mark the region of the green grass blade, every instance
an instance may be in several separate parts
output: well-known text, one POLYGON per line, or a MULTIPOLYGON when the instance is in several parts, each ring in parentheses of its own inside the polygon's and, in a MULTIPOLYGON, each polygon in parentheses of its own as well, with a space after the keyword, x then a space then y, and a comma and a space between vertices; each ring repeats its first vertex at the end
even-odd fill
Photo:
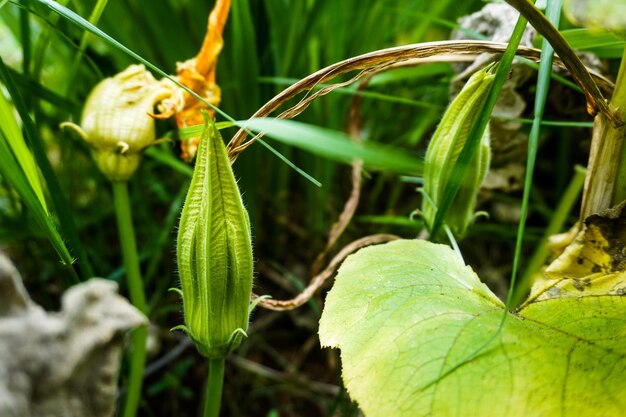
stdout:
MULTIPOLYGON (((34 123, 30 116, 25 103, 18 88, 11 78, 4 61, 0 58, 0 82, 4 83, 22 120, 25 136, 32 151, 36 162, 45 180, 60 223, 60 227, 79 261, 85 275, 91 278, 94 274, 78 235, 77 229, 67 202, 63 196, 61 187, 54 171, 47 156, 45 148, 34 123)), ((72 264, 73 260, 67 248, 57 233, 51 233, 55 229, 53 225, 49 230, 49 236, 53 241, 60 240, 57 244, 59 253, 66 264, 72 264)))
POLYGON ((303 169, 299 167, 288 158, 282 154, 277 150, 265 141, 261 139, 257 139, 259 142, 261 144, 275 156, 284 163, 317 187, 321 187, 322 183, 315 178, 309 174, 303 169))
POLYGON ((10 183, 16 191, 24 203, 30 210, 38 224, 43 228, 52 245, 59 255, 63 264, 70 265, 73 263, 73 259, 58 232, 51 218, 39 199, 13 153, 3 132, 0 131, 0 164, 0 175, 10 183))
POLYGON ((149 147, 145 152, 145 154, 157 161, 171 168, 187 177, 191 178, 193 174, 193 168, 182 161, 169 152, 156 147, 149 147))
POLYGON ((423 18, 416 20, 416 27, 412 34, 414 38, 420 41, 423 39, 433 20, 438 16, 442 15, 443 11, 447 9, 452 1, 450 0, 440 0, 438 1, 425 3, 429 8, 428 12, 424 14, 423 18))
MULTIPOLYGON (((585 50, 595 53, 598 57, 609 58, 618 58, 622 56, 625 44, 625 40, 614 33, 597 28, 590 29, 588 28, 579 28, 561 31, 561 33, 572 49, 579 50, 585 50)), ((538 36, 534 43, 539 44, 543 41, 543 37, 538 36)))
MULTIPOLYGON (((73 61, 70 71, 70 75, 69 79, 71 80, 75 79, 81 61, 88 46, 89 41, 91 36, 88 32, 84 32, 81 39, 80 43, 79 48, 73 61)), ((103 12, 107 5, 108 0, 98 0, 89 18, 89 22, 95 26, 98 22, 103 12)), ((68 92, 72 92, 72 84, 67 84, 68 92)))
MULTIPOLYGON (((544 41, 542 47, 535 99, 534 108, 534 117, 529 136, 528 145, 528 152, 523 195, 512 269, 510 283, 510 288, 507 296, 506 305, 509 309, 512 303, 517 275, 521 258, 521 252, 529 206, 529 202, 533 179, 534 169, 538 151, 539 139, 541 127, 541 122, 545 107, 550 81, 554 51, 552 47, 548 42, 544 41)), ((549 0, 546 10, 546 16, 553 23, 556 28, 559 24, 562 5, 562 0, 549 0)))
MULTIPOLYGON (((226 34, 224 55, 220 62, 228 65, 224 74, 228 74, 228 79, 236 80, 229 89, 232 93, 225 97, 225 105, 229 105, 231 109, 244 117, 250 117, 262 103, 258 83, 258 77, 261 71, 258 57, 256 31, 251 13, 249 0, 233 1, 231 5, 230 19, 226 34), (246 91, 245 95, 237 94, 238 91, 246 91)), ((218 67, 218 75, 222 73, 218 67)))
POLYGON ((0 130, 2 131, 4 139, 10 148, 17 162, 25 176, 39 203, 42 206, 44 213, 49 214, 38 172, 34 159, 24 140, 22 133, 14 116, 13 108, 7 99, 4 94, 0 93, 0 130))
POLYGON ((32 56, 31 38, 30 17, 28 11, 22 8, 19 11, 20 22, 20 26, 22 49, 22 69, 23 73, 27 74, 30 72, 31 54, 32 56))
MULTIPOLYGON (((35 46, 34 57, 34 66, 32 74, 34 80, 41 80, 42 71, 45 65, 45 58, 52 36, 53 30, 57 28, 59 18, 58 14, 50 13, 51 15, 47 20, 48 24, 43 27, 35 46)), ((57 0, 61 5, 65 6, 69 0, 57 0)))
POLYGON ((64 97, 44 86, 40 83, 35 81, 31 78, 24 75, 8 67, 9 74, 16 84, 21 90, 26 91, 33 97, 41 99, 46 101, 53 105, 58 109, 62 109, 68 112, 78 112, 81 108, 79 104, 64 97))
MULTIPOLYGON (((565 127, 580 127, 593 128, 593 122, 564 121, 552 120, 542 120, 541 122, 542 126, 565 127)), ((521 123, 526 124, 532 124, 534 119, 523 118, 507 117, 494 116, 494 119, 503 120, 521 123)))
POLYGON ((239 122, 239 126, 244 126, 254 131, 263 132, 273 139, 335 161, 349 163, 356 159, 362 160, 367 166, 392 172, 408 174, 418 174, 422 172, 423 161, 406 153, 408 152, 372 143, 358 144, 351 141, 348 136, 340 132, 295 121, 269 118, 258 118, 239 122))
MULTIPOLYGON (((199 125, 189 126, 178 129, 178 135, 181 140, 189 139, 195 137, 197 137, 201 135, 204 129, 204 125, 198 124, 199 125)), ((229 121, 219 122, 215 124, 217 129, 221 130, 226 128, 235 126, 235 124, 229 121)))
POLYGON ((541 268, 549 254, 549 250, 547 245, 549 237, 562 231, 568 217, 576 202, 578 202, 583 187, 586 174, 586 169, 580 166, 575 166, 575 171, 574 176, 562 197, 552 216, 548 225, 543 232, 543 235, 540 242, 535 245, 536 249, 529 261, 525 263, 525 270, 518 284, 515 288, 512 303, 513 308, 519 306, 527 295, 529 289, 531 284, 531 277, 541 268))

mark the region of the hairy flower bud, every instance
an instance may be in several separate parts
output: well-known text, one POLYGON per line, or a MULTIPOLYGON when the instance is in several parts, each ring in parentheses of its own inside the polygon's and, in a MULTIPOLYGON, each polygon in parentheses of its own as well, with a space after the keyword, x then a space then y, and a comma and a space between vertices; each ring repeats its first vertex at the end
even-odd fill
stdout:
POLYGON ((86 102, 83 112, 80 126, 69 123, 63 124, 77 131, 85 141, 90 144, 94 152, 94 158, 101 172, 110 180, 127 180, 138 168, 143 150, 154 143, 156 139, 154 119, 151 115, 156 104, 172 94, 172 90, 156 80, 143 65, 133 65, 113 77, 103 80, 93 89, 86 102))
MULTIPOLYGON (((426 152, 424 171, 424 193, 430 198, 424 198, 422 206, 423 216, 428 226, 432 227, 436 214, 436 209, 439 205, 450 180, 450 175, 469 136, 472 126, 477 123, 496 75, 491 72, 491 66, 473 74, 456 98, 450 104, 436 130, 426 152)), ((462 236, 468 226, 473 220, 477 194, 488 170, 490 157, 489 136, 489 130, 487 126, 457 194, 445 218, 445 222, 457 236, 462 236)))
POLYGON ((210 122, 205 129, 200 142, 194 172, 180 221, 177 246, 177 255, 183 301, 185 326, 178 326, 192 338, 201 354, 209 358, 223 358, 239 345, 248 327, 250 298, 252 289, 253 263, 249 220, 234 177, 224 143, 214 123, 210 122))

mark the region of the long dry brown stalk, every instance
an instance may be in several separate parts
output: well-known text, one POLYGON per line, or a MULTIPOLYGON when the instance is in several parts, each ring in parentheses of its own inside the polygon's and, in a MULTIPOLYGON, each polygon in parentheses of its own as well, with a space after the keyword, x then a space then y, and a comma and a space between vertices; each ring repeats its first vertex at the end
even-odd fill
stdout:
MULTIPOLYGON (((344 74, 354 71, 360 71, 349 80, 325 86, 314 93, 305 95, 296 105, 279 114, 278 118, 292 118, 304 111, 312 101, 341 87, 363 80, 360 88, 364 87, 372 75, 398 66, 415 65, 436 61, 463 61, 470 60, 480 54, 493 53, 495 57, 506 49, 507 44, 487 41, 442 41, 402 46, 376 51, 348 59, 319 70, 282 91, 257 111, 252 117, 264 117, 273 113, 285 103, 304 91, 309 92, 318 86, 344 74)), ((359 161, 354 161, 352 172, 352 191, 337 222, 331 228, 326 246, 318 256, 312 266, 313 277, 307 287, 294 298, 287 300, 264 299, 259 302, 259 306, 273 310, 282 311, 294 309, 309 301, 313 296, 335 272, 348 255, 363 247, 398 239, 398 236, 381 234, 363 237, 345 246, 330 262, 323 271, 318 273, 323 261, 332 249, 352 218, 359 200, 362 165, 359 161)), ((247 132, 241 128, 229 142, 228 149, 232 160, 263 134, 260 134, 246 141, 247 132)), ((592 86, 583 85, 588 101, 590 96, 589 91, 599 88, 610 95, 614 85, 601 75, 589 70, 592 86)), ((350 114, 349 133, 354 140, 359 140, 360 119, 358 115, 360 103, 360 96, 356 95, 350 114)), ((532 48, 520 47, 516 54, 535 61, 539 60, 540 50, 532 48)), ((554 64, 564 69, 564 64, 556 58, 554 64)), ((600 95, 593 93, 592 98, 600 95)))
MULTIPOLYGON (((360 200, 361 190, 361 179, 363 168, 363 163, 359 160, 352 161, 351 184, 351 191, 337 220, 330 228, 326 246, 318 255, 312 265, 311 270, 311 275, 316 275, 321 269, 324 261, 341 236, 352 219, 360 200)), ((362 142, 361 135, 361 120, 360 113, 362 98, 358 93, 353 99, 348 118, 348 133, 352 140, 358 143, 362 142)), ((358 90, 364 89, 367 85, 369 78, 362 81, 358 90)))
MULTIPOLYGON (((435 57, 445 57, 446 61, 465 60, 470 57, 485 53, 502 54, 505 50, 508 44, 488 41, 463 41, 443 41, 415 44, 379 50, 347 59, 322 69, 310 75, 282 91, 258 110, 252 117, 266 117, 273 113, 285 103, 302 92, 310 90, 339 76, 353 71, 360 70, 354 77, 347 81, 327 86, 306 97, 297 105, 281 114, 279 118, 291 118, 303 111, 313 100, 332 91, 337 88, 351 84, 367 76, 403 63, 417 64, 425 60, 430 61, 435 57)), ((246 140, 247 132, 242 128, 233 136, 228 146, 229 154, 233 160, 261 135, 246 140)), ((611 94, 614 84, 599 74, 589 70, 592 79, 603 92, 611 94)), ((539 60, 540 50, 534 48, 520 47, 517 52, 518 55, 535 61, 539 60)), ((554 64, 562 68, 566 68, 559 59, 555 59, 554 64)))
POLYGON ((264 299, 259 302, 259 306, 272 310, 281 311, 292 310, 306 303, 323 285, 335 272, 347 256, 362 248, 370 245, 388 242, 394 240, 401 239, 397 236, 388 234, 378 234, 365 237, 357 240, 347 245, 335 256, 324 270, 315 276, 304 290, 294 298, 287 300, 282 300, 264 299))

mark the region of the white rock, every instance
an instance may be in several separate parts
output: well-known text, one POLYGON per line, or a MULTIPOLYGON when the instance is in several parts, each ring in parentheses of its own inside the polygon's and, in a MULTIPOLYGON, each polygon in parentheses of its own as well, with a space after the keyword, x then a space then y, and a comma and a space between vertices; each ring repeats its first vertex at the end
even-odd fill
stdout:
POLYGON ((117 394, 117 381, 125 331, 147 324, 147 318, 117 293, 117 283, 96 277, 68 289, 62 298, 62 308, 60 312, 46 312, 30 299, 19 274, 7 258, 0 253, 0 417, 110 417, 114 414, 117 394))

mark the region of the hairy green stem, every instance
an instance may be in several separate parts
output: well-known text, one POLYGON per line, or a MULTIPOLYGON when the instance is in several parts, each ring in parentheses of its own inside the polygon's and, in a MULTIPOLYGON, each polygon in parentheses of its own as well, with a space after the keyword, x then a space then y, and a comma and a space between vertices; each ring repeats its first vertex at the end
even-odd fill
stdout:
MULTIPOLYGON (((114 204, 123 259, 131 303, 143 313, 147 315, 147 306, 143 284, 140 271, 134 230, 132 222, 132 215, 128 191, 128 184, 124 181, 113 181, 114 204)), ((136 416, 141 396, 141 392, 146 359, 147 327, 142 327, 133 331, 132 338, 132 347, 130 371, 127 396, 123 413, 123 417, 132 417, 136 416)))
POLYGON ((225 362, 225 358, 209 359, 209 373, 206 392, 203 417, 218 417, 220 412, 221 402, 223 383, 225 362))
MULTIPOLYGON (((507 311, 511 309, 521 257, 521 252, 529 207, 530 192, 532 188, 535 163, 537 158, 540 132, 542 120, 546 102, 552 69, 554 46, 544 40, 541 53, 534 107, 534 115, 528 142, 528 152, 524 182, 522 202, 511 275, 509 291, 507 295, 506 302, 507 311)), ((558 26, 562 4, 562 0, 553 0, 548 3, 546 13, 550 19, 548 21, 550 27, 554 27, 550 21, 551 19, 558 26)), ((508 316, 503 315, 503 321, 508 316)))

